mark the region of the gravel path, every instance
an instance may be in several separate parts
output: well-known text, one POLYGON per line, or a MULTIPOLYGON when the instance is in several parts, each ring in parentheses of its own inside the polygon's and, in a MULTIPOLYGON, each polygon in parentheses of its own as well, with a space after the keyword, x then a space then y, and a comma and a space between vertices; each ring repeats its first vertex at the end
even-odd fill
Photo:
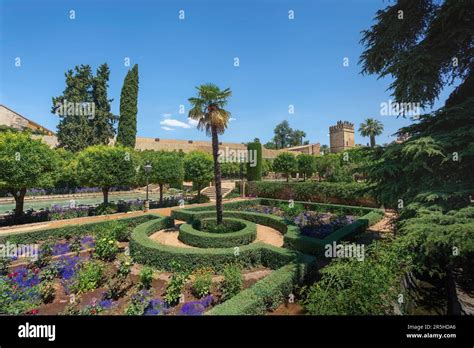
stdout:
MULTIPOLYGON (((253 243, 261 242, 267 244, 278 247, 283 247, 283 235, 278 231, 274 229, 267 226, 257 224, 257 237, 253 243)), ((196 248, 185 244, 178 239, 179 230, 173 229, 164 229, 166 230, 161 230, 152 234, 149 238, 161 244, 170 246, 188 248, 196 248)))

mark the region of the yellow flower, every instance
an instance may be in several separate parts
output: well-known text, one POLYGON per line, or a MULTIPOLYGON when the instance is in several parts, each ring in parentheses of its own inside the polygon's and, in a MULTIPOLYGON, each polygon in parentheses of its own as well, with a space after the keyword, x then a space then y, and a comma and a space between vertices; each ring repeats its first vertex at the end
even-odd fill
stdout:
POLYGON ((115 242, 113 240, 109 240, 109 244, 113 244, 115 242))

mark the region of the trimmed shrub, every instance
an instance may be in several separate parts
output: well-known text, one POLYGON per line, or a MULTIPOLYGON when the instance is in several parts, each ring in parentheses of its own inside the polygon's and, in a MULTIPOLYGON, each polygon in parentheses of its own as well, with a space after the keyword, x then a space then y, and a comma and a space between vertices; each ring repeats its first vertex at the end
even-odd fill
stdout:
POLYGON ((278 307, 289 295, 292 291, 295 285, 301 284, 306 277, 314 267, 314 259, 310 258, 306 258, 302 263, 291 263, 275 271, 249 288, 241 292, 227 301, 213 308, 205 314, 210 315, 262 315, 268 310, 272 310, 278 307))
MULTIPOLYGON (((0 243, 5 243, 6 241, 17 244, 32 244, 49 239, 55 240, 67 238, 73 236, 96 235, 111 228, 114 224, 114 222, 108 221, 104 221, 100 222, 93 222, 67 226, 51 229, 42 229, 29 232, 14 232, 0 235, 0 243)), ((154 214, 149 214, 137 217, 128 217, 115 220, 124 224, 130 232, 135 226, 136 226, 148 221, 159 218, 161 216, 154 214)))
POLYGON ((246 192, 249 196, 289 200, 316 202, 340 204, 361 205, 375 207, 377 206, 375 199, 367 193, 370 188, 366 183, 356 182, 347 183, 343 182, 338 183, 328 182, 277 182, 262 181, 258 182, 248 182, 246 192))
POLYGON ((271 246, 261 243, 254 243, 236 248, 206 249, 193 249, 168 246, 157 243, 148 238, 148 236, 158 230, 167 228, 173 225, 173 220, 169 218, 163 218, 150 221, 136 227, 132 233, 130 244, 130 251, 131 255, 135 261, 144 264, 168 271, 172 271, 173 262, 178 262, 184 269, 191 270, 204 267, 209 267, 216 271, 222 270, 225 264, 232 263, 237 263, 244 268, 249 268, 261 265, 273 269, 277 268, 294 260, 300 256, 299 252, 271 246))
POLYGON ((251 142, 253 143, 248 143, 247 148, 250 154, 250 151, 255 151, 256 152, 256 156, 255 160, 256 160, 255 166, 251 166, 251 162, 247 163, 247 180, 250 181, 261 181, 262 177, 262 161, 263 163, 262 154, 262 147, 261 143, 257 142, 251 142))
MULTIPOLYGON (((196 229, 190 224, 181 224, 178 239, 186 244, 202 248, 223 248, 236 247, 236 246, 248 244, 255 240, 256 236, 256 225, 252 222, 239 219, 233 219, 225 217, 224 221, 238 223, 245 228, 235 232, 219 233, 204 232, 196 229)), ((209 220, 213 220, 213 218, 202 219, 202 224, 209 220)))

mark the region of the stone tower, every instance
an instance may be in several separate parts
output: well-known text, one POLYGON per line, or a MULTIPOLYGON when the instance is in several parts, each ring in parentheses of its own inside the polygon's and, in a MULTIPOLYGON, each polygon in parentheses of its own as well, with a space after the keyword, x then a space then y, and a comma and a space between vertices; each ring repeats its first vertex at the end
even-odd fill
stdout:
POLYGON ((354 124, 347 121, 338 121, 336 125, 329 127, 330 141, 330 153, 336 153, 341 152, 354 147, 354 124))

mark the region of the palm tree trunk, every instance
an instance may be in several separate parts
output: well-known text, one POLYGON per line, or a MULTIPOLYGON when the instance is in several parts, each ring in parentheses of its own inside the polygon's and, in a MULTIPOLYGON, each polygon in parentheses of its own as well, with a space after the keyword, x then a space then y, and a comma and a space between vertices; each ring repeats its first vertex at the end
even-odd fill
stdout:
POLYGON ((159 203, 161 207, 163 204, 163 183, 161 183, 159 184, 160 194, 159 203))
POLYGON ((216 221, 218 225, 223 223, 222 222, 223 217, 222 206, 221 180, 221 169, 218 156, 219 145, 218 138, 217 130, 215 126, 211 126, 212 140, 212 145, 214 164, 214 177, 216 192, 216 221))
POLYGON ((371 147, 375 147, 376 143, 375 141, 375 137, 374 135, 370 135, 370 145, 371 147))

